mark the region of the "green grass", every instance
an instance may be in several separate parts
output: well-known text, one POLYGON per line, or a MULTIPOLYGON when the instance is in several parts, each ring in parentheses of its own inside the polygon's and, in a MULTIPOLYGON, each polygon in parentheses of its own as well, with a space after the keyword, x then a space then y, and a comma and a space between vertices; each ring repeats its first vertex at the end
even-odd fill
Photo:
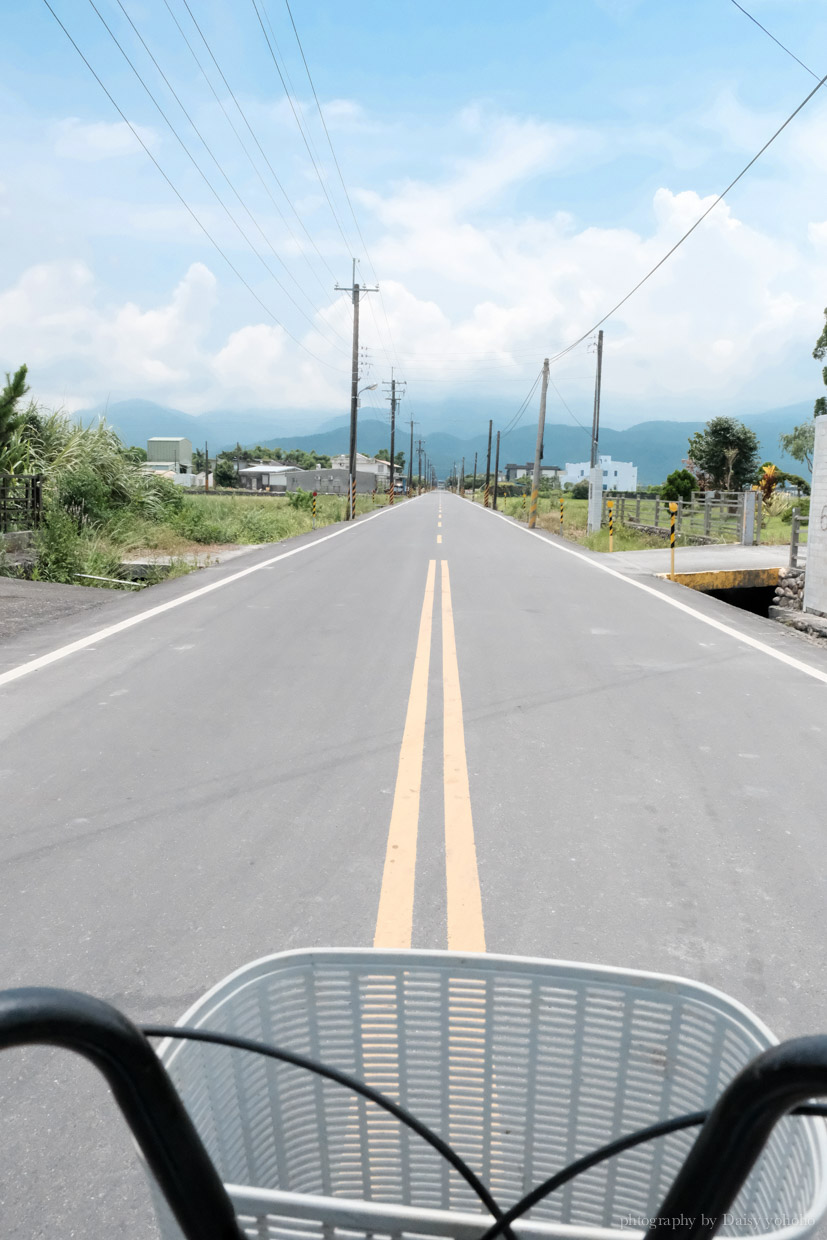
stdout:
MULTIPOLYGON (((122 560, 153 554, 173 557, 171 568, 157 578, 181 575, 194 569, 193 556, 210 548, 278 542, 313 530, 312 508, 292 505, 286 496, 258 498, 231 494, 208 495, 184 494, 180 512, 165 511, 160 519, 153 519, 125 508, 116 511, 105 521, 86 525, 79 532, 74 521, 58 509, 40 529, 37 539, 39 558, 34 570, 35 579, 81 584, 104 588, 120 588, 79 578, 78 573, 117 578, 122 560)), ((344 520, 345 497, 317 496, 316 529, 344 520)), ((357 495, 357 516, 386 505, 387 496, 377 496, 375 505, 370 495, 357 495)))

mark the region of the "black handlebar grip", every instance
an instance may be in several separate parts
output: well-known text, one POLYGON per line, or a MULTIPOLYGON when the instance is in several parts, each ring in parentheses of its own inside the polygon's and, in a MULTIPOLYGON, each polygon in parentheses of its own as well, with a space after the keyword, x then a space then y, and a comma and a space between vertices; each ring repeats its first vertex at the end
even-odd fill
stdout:
POLYGON ((187 1240, 244 1240, 234 1214, 232 1204, 193 1124, 151 1044, 131 1022, 111 1005, 82 993, 55 988, 19 988, 0 992, 0 1050, 30 1044, 47 1044, 74 1051, 89 1060, 105 1078, 155 1178, 187 1240))

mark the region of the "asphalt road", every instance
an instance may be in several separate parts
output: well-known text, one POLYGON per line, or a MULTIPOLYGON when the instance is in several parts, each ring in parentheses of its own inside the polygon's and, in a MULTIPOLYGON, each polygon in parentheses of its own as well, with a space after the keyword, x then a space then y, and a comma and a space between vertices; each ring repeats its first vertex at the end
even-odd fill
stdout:
MULTIPOLYGON (((824 918, 827 841, 824 830, 827 654, 779 627, 668 583, 606 570, 607 558, 579 552, 449 495, 433 494, 330 532, 259 550, 239 564, 224 565, 19 636, 0 646, 0 747, 2 915, 0 985, 53 984, 91 990, 140 1020, 171 1021, 218 978, 255 956, 299 946, 393 944, 550 956, 680 973, 718 986, 753 1007, 780 1036, 826 1030, 824 918)), ((91 1070, 55 1052, 0 1055, 0 1228, 6 1237, 123 1235, 140 1240, 155 1236, 149 1200, 126 1133, 91 1070)))

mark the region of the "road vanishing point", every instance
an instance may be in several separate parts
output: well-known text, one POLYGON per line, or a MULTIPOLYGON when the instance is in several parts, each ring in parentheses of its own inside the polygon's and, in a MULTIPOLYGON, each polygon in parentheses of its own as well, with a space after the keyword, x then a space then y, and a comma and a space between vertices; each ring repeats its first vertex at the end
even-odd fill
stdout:
MULTIPOLYGON (((772 623, 670 583, 612 567, 611 558, 586 552, 449 494, 433 493, 333 529, 329 528, 23 634, 0 647, 3 906, 2 985, 64 985, 105 997, 138 1021, 171 1022, 220 977, 262 955, 298 947, 371 946, 489 951, 593 962, 687 975, 730 992, 760 1014, 779 1037, 825 1031, 824 921, 827 844, 823 812, 827 653, 772 623)), ((133 1240, 157 1236, 148 1191, 124 1125, 94 1071, 67 1054, 39 1049, 0 1055, 0 1146, 16 1169, 2 1184, 2 1233, 14 1236, 128 1235, 133 1240)))

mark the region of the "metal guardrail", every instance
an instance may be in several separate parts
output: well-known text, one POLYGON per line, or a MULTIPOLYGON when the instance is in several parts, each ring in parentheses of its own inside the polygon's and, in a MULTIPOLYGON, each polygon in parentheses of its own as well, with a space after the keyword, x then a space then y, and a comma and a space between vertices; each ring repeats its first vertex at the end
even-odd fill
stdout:
POLYGON ((806 554, 807 544, 801 542, 801 530, 808 528, 809 520, 808 516, 801 516, 798 508, 794 507, 791 522, 790 557, 789 568, 804 568, 806 564, 806 554))
MULTIPOLYGON (((744 492, 695 492, 689 501, 679 500, 676 518, 677 533, 712 542, 740 543, 744 535, 746 501, 744 492)), ((609 496, 615 500, 615 517, 620 523, 663 532, 664 536, 669 536, 671 518, 669 501, 652 495, 633 495, 609 496)), ((761 496, 756 494, 755 520, 759 531, 761 516, 761 496)), ((606 495, 604 495, 604 521, 606 516, 606 495)))
POLYGON ((29 529, 39 524, 42 515, 43 495, 43 477, 39 475, 26 475, 0 474, 0 532, 4 533, 17 530, 29 529))

